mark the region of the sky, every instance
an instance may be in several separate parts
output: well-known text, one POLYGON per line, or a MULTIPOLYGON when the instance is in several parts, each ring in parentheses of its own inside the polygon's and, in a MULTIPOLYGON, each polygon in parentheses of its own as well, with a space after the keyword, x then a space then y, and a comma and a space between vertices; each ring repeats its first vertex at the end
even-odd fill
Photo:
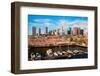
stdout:
POLYGON ((43 34, 45 31, 45 27, 48 27, 49 32, 51 30, 59 29, 63 26, 65 29, 66 27, 66 31, 70 28, 77 27, 81 27, 79 28, 83 29, 87 31, 88 21, 88 17, 84 17, 72 16, 57 16, 53 15, 55 16, 51 15, 33 15, 29 14, 28 17, 28 34, 31 35, 32 35, 32 28, 34 25, 37 29, 37 32, 40 27, 42 31, 43 34))

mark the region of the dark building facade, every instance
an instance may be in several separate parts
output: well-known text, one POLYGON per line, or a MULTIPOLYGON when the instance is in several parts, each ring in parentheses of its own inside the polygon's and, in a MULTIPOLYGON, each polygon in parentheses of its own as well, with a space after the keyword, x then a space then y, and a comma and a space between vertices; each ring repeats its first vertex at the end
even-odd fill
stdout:
POLYGON ((39 28, 39 35, 41 35, 41 28, 39 28))
POLYGON ((45 27, 45 34, 48 34, 48 27, 45 27))
POLYGON ((71 35, 72 33, 72 29, 70 27, 68 31, 67 30, 68 35, 71 35))
POLYGON ((80 35, 84 35, 84 30, 82 29, 80 29, 80 35))
POLYGON ((33 26, 32 29, 32 35, 35 36, 36 36, 36 27, 33 26))

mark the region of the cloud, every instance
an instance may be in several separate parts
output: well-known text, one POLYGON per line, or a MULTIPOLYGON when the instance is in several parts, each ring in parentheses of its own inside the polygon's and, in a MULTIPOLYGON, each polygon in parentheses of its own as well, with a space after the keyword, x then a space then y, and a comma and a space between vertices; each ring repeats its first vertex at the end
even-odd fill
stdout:
POLYGON ((31 22, 29 22, 28 25, 33 26, 33 25, 37 25, 37 23, 31 22))
POLYGON ((87 29, 88 25, 88 21, 78 20, 76 20, 72 22, 68 22, 68 25, 71 25, 71 27, 80 27, 82 29, 87 29))
POLYGON ((44 23, 45 27, 46 26, 52 25, 52 23, 48 22, 44 23))
POLYGON ((49 27, 49 25, 53 25, 52 20, 50 19, 34 19, 32 23, 31 21, 32 24, 37 24, 38 26, 41 25, 49 27))
POLYGON ((47 23, 51 21, 50 19, 37 19, 33 20, 33 21, 41 23, 47 23))
MULTIPOLYGON (((57 30, 59 27, 60 31, 61 32, 62 32, 62 28, 63 26, 63 30, 66 31, 66 28, 68 30, 70 26, 73 30, 73 27, 78 27, 85 30, 86 32, 88 29, 88 21, 82 20, 76 20, 72 21, 64 20, 60 20, 58 21, 58 25, 57 30)), ((65 33, 66 33, 66 32, 65 31, 65 33)))
POLYGON ((65 20, 59 20, 58 25, 59 23, 59 27, 61 27, 66 28, 67 26, 67 21, 65 20))
POLYGON ((62 25, 67 25, 67 21, 65 20, 59 20, 59 24, 62 25))
POLYGON ((60 33, 62 33, 64 30, 66 34, 67 26, 67 21, 62 19, 63 20, 59 20, 58 22, 58 26, 57 29, 60 29, 60 33), (63 30, 62 31, 62 29, 63 29, 63 30))

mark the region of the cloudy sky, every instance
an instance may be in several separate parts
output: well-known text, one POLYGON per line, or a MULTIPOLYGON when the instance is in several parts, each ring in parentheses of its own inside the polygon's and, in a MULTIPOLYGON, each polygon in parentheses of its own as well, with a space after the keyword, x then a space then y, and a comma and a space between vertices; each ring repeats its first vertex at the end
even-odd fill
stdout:
POLYGON ((69 28, 69 27, 73 28, 75 25, 75 27, 79 27, 85 30, 87 30, 88 22, 88 17, 84 17, 72 16, 60 16, 46 15, 28 15, 28 34, 31 35, 32 33, 32 28, 34 25, 37 29, 41 28, 43 34, 45 30, 45 27, 48 27, 48 30, 52 30, 60 28, 63 26, 65 28, 67 28, 66 32, 69 28))

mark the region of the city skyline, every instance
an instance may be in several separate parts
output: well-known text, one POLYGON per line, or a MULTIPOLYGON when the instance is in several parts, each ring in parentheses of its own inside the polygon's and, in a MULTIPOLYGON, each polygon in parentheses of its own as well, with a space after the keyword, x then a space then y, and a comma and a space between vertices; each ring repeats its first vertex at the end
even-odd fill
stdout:
POLYGON ((58 16, 44 15, 28 15, 28 34, 31 35, 32 35, 32 28, 33 26, 37 28, 38 29, 37 32, 40 28, 41 29, 41 33, 45 33, 45 27, 48 27, 48 31, 54 30, 57 29, 62 29, 62 26, 65 31, 69 30, 69 28, 78 27, 79 27, 85 30, 86 31, 87 31, 88 19, 87 17, 83 17, 69 16, 58 16))

